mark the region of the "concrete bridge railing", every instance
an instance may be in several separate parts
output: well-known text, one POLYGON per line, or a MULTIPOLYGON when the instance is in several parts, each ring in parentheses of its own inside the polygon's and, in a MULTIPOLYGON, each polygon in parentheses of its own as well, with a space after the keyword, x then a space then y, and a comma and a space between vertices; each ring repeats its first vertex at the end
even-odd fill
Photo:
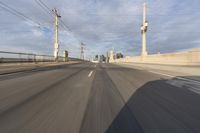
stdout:
MULTIPOLYGON (((55 60, 54 56, 46 55, 41 55, 29 53, 22 53, 12 52, 0 51, 0 63, 27 63, 31 62, 29 63, 36 62, 34 63, 41 62, 54 62, 55 60)), ((65 58, 66 57, 59 56, 58 61, 62 62, 66 61, 65 58)), ((72 58, 68 58, 68 61, 78 61, 79 59, 72 58)))
POLYGON ((128 57, 120 59, 117 59, 113 61, 116 63, 121 63, 119 62, 130 63, 140 63, 155 64, 172 65, 177 65, 194 66, 200 66, 200 48, 198 49, 199 48, 195 49, 194 49, 184 52, 171 53, 165 54, 158 54, 143 56, 128 57))

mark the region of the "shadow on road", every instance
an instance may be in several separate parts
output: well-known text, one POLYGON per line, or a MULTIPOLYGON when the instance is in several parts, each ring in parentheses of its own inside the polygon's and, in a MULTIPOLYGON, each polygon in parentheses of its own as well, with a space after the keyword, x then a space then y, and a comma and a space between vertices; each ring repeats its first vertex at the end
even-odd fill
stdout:
MULTIPOLYGON (((176 78, 168 80, 158 80, 149 82, 144 85, 135 92, 126 104, 115 118, 105 133, 200 133, 200 95, 195 92, 200 91, 200 85, 195 86, 197 91, 191 91, 191 87, 195 87, 187 85, 184 81, 178 81, 176 78), (183 82, 181 86, 174 86, 174 82, 183 82)), ((192 77, 199 80, 200 77, 192 77)))

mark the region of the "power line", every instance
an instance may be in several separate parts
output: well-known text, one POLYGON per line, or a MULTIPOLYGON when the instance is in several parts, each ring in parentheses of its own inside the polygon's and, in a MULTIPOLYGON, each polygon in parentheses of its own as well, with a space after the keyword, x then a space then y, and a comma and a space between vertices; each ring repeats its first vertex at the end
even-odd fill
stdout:
MULTIPOLYGON (((55 11, 54 13, 49 6, 42 1, 40 0, 35 0, 36 3, 47 13, 53 18, 53 15, 55 15, 55 11)), ((68 26, 63 22, 64 21, 60 19, 61 26, 68 32, 69 32, 73 33, 71 29, 70 30, 69 26, 68 26)), ((75 36, 74 34, 73 34, 71 35, 74 35, 75 38, 80 42, 82 42, 76 37, 75 36)))
MULTIPOLYGON (((35 0, 43 9, 44 10, 49 14, 52 16, 52 12, 53 14, 55 13, 53 12, 52 11, 50 7, 45 3, 41 0, 35 0)), ((65 24, 63 20, 60 20, 61 25, 64 29, 65 31, 70 32, 73 34, 74 38, 76 38, 79 42, 80 43, 81 43, 80 39, 76 36, 69 26, 65 24)))
POLYGON ((22 19, 27 20, 38 25, 39 26, 40 26, 42 25, 31 18, 25 15, 19 11, 18 11, 15 9, 4 3, 0 1, 0 7, 13 15, 14 15, 22 19))
POLYGON ((52 11, 51 8, 48 7, 43 1, 39 0, 38 0, 47 10, 52 11))
POLYGON ((63 27, 64 28, 72 33, 73 33, 71 29, 70 30, 69 26, 66 25, 63 20, 60 20, 63 27))
MULTIPOLYGON (((35 0, 36 3, 47 13, 52 16, 52 14, 54 14, 54 12, 52 12, 52 9, 51 11, 50 7, 47 6, 43 1, 39 0, 35 0)), ((65 24, 64 23, 62 20, 60 20, 62 25, 63 25, 63 27, 70 31, 71 32, 72 32, 70 28, 65 24)))
POLYGON ((53 17, 52 14, 53 13, 46 8, 45 7, 41 2, 42 1, 35 0, 35 1, 45 12, 51 16, 51 19, 53 17))
MULTIPOLYGON (((43 1, 39 0, 35 0, 38 5, 40 5, 40 7, 44 9, 46 12, 52 16, 54 14, 55 16, 55 12, 52 11, 48 5, 47 7, 47 3, 46 5, 43 1)), ((60 20, 63 25, 68 29, 70 30, 70 29, 67 25, 66 26, 62 20, 60 20)))
POLYGON ((11 14, 16 16, 20 18, 21 19, 26 19, 24 17, 20 16, 21 15, 14 13, 16 12, 13 12, 10 10, 6 8, 1 5, 0 6, 1 8, 5 10, 11 14))

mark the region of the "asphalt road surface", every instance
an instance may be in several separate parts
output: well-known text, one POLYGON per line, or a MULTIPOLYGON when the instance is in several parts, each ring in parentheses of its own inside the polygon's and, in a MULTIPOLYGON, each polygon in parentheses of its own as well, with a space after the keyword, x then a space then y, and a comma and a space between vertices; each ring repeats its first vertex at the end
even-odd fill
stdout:
MULTIPOLYGON (((0 75, 0 133, 200 133, 200 82, 196 80, 191 80, 191 77, 181 77, 174 78, 149 72, 144 70, 134 69, 124 67, 110 64, 101 64, 84 63, 80 64, 65 65, 55 68, 49 68, 38 70, 15 73, 12 74, 0 75)), ((192 77, 195 79, 199 79, 199 77, 192 77)))

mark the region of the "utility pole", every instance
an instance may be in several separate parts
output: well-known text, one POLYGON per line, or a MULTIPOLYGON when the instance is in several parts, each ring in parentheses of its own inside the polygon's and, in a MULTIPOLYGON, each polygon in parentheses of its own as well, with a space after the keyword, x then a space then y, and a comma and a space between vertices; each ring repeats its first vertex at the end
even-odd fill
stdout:
POLYGON ((81 52, 80 59, 84 60, 84 48, 85 44, 83 43, 81 43, 81 52))
POLYGON ((147 6, 146 2, 144 2, 143 9, 143 22, 141 27, 142 41, 142 50, 141 54, 142 56, 146 56, 148 54, 146 48, 146 35, 148 26, 147 15, 147 6))
POLYGON ((54 55, 55 61, 58 61, 59 45, 59 40, 58 36, 59 32, 59 18, 61 18, 61 17, 58 12, 56 8, 52 10, 54 14, 55 18, 55 22, 54 27, 55 25, 55 30, 54 45, 54 55))

